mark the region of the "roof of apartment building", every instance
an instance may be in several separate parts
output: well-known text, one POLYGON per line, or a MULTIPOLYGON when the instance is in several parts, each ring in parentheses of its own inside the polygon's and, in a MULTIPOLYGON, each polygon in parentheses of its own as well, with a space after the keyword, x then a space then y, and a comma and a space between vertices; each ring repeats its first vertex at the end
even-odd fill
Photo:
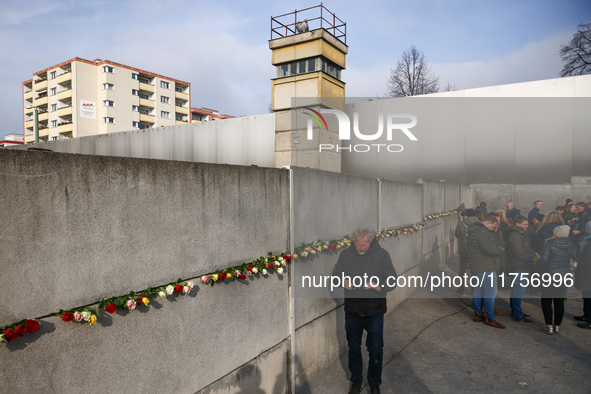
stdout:
MULTIPOLYGON (((169 80, 174 82, 183 84, 190 85, 190 83, 173 78, 165 76, 126 65, 108 60, 98 59, 98 58, 92 61, 77 57, 68 60, 36 72, 32 75, 36 76, 54 68, 63 66, 72 62, 77 61, 92 65, 100 66, 106 64, 124 68, 133 71, 151 76, 169 80)), ((23 84, 27 83, 32 82, 32 78, 31 80, 24 81, 23 84)))
POLYGON ((234 118, 234 116, 224 114, 220 115, 218 110, 214 109, 204 108, 206 107, 201 107, 199 108, 191 108, 191 113, 194 113, 200 115, 208 115, 212 117, 214 119, 223 119, 234 118))

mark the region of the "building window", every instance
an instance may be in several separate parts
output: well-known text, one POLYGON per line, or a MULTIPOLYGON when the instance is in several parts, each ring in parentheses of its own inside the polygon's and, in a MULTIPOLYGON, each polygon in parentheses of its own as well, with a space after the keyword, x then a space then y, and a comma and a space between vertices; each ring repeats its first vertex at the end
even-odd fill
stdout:
POLYGON ((50 96, 55 96, 57 93, 57 88, 53 87, 55 88, 51 88, 50 91, 50 96))
POLYGON ((137 81, 138 77, 138 74, 136 73, 132 73, 132 79, 136 79, 137 81))
POLYGON ((170 83, 165 81, 161 81, 161 85, 160 83, 161 88, 169 89, 170 87, 170 83))
POLYGON ((137 112, 139 112, 139 106, 135 105, 132 105, 132 111, 137 112))
POLYGON ((161 117, 166 119, 170 119, 170 112, 165 111, 161 111, 161 117))
POLYGON ((132 127, 137 128, 139 128, 139 122, 135 121, 132 122, 132 127))
POLYGON ((169 104, 170 102, 170 98, 166 96, 161 96, 161 103, 169 104))
POLYGON ((103 102, 105 107, 114 107, 114 101, 110 100, 104 100, 103 102))
POLYGON ((57 104, 52 104, 51 107, 50 112, 56 112, 57 110, 57 104))
POLYGON ((139 96, 139 91, 136 89, 132 89, 132 95, 137 96, 139 96))
POLYGON ((114 73, 114 68, 110 66, 104 66, 103 68, 103 72, 108 73, 114 73))
POLYGON ((109 124, 114 124, 115 122, 114 118, 112 117, 104 117, 104 123, 109 124))
POLYGON ((52 120, 51 122, 51 126, 52 128, 56 128, 57 126, 57 120, 52 120))
POLYGON ((103 85, 103 89, 106 90, 114 90, 114 85, 109 83, 104 83, 103 85))
POLYGON ((51 73, 50 71, 50 79, 55 79, 56 77, 56 71, 52 71, 51 73))

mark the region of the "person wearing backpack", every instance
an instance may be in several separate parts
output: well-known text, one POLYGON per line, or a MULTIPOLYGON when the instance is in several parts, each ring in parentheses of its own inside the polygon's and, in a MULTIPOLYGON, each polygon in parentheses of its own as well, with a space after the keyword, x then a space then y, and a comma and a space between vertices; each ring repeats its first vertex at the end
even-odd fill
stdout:
MULTIPOLYGON (((454 235, 458 239, 459 249, 459 270, 458 274, 461 278, 466 274, 468 265, 467 245, 468 233, 468 228, 474 223, 479 221, 476 215, 476 211, 473 209, 468 209, 464 212, 464 216, 463 220, 459 221, 456 227, 454 235)), ((457 294, 463 294, 465 290, 463 286, 457 289, 457 294)))

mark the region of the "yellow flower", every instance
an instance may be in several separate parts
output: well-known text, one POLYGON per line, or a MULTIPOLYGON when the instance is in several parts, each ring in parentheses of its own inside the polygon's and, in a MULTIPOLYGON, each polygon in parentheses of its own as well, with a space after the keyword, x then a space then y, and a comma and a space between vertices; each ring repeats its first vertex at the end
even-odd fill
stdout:
POLYGON ((144 305, 148 306, 146 305, 148 305, 150 301, 147 297, 143 297, 141 300, 142 303, 143 301, 144 305))
POLYGON ((95 324, 97 320, 97 316, 95 315, 91 315, 90 319, 89 320, 89 325, 91 325, 95 324))
POLYGON ((231 278, 232 276, 232 274, 231 273, 227 273, 227 278, 231 278))
POLYGON ((213 281, 217 281, 218 279, 218 274, 213 274, 211 277, 213 281))
POLYGON ((336 247, 336 249, 341 249, 341 245, 339 243, 336 247))
POLYGON ((294 259, 298 259, 299 255, 298 257, 298 254, 294 254, 293 257, 294 259))

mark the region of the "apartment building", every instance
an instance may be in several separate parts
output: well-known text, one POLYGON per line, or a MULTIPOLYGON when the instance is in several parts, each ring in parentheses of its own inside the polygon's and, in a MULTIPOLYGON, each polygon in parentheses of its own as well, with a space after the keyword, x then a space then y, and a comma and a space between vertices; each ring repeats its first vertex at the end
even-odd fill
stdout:
POLYGON ((234 118, 234 116, 226 115, 224 114, 220 115, 218 110, 203 107, 199 108, 190 108, 191 118, 191 123, 225 119, 234 118))
POLYGON ((34 73, 33 78, 23 83, 23 108, 24 138, 26 143, 35 141, 35 111, 38 118, 38 131, 40 140, 52 140, 102 134, 178 124, 188 124, 190 120, 190 83, 124 65, 107 60, 98 59, 91 61, 79 58, 74 58, 67 61, 34 73))

